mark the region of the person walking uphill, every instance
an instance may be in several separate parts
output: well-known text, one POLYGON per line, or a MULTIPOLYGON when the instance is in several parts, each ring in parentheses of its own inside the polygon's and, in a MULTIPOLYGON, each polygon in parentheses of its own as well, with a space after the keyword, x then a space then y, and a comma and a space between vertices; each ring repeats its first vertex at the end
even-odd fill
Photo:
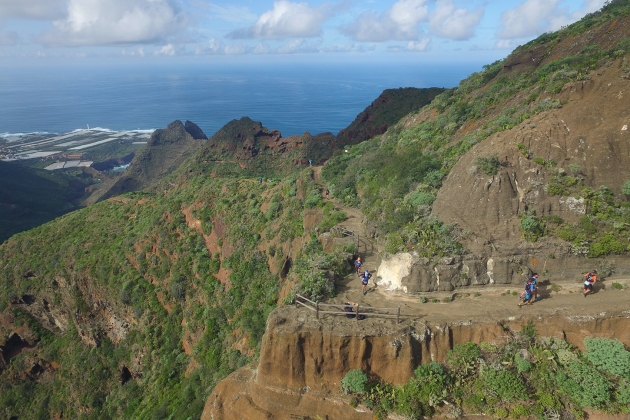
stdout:
POLYGON ((584 276, 585 278, 583 291, 583 295, 585 298, 587 294, 592 293, 593 289, 593 285, 597 280, 597 272, 598 271, 594 270, 591 272, 587 272, 584 276))
POLYGON ((362 265, 361 257, 359 256, 355 262, 355 268, 358 276, 361 276, 360 270, 362 265))
POLYGON ((371 275, 368 270, 365 270, 365 271, 362 277, 362 292, 364 296, 367 292, 366 288, 367 288, 368 283, 371 276, 371 275))

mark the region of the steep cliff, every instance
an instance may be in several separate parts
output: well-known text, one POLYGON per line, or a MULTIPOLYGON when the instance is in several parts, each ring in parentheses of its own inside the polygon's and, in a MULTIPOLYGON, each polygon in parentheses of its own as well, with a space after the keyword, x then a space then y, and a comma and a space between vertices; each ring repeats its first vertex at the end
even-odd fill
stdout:
POLYGON ((434 87, 432 88, 409 88, 387 89, 363 111, 359 114, 353 122, 346 128, 340 131, 337 136, 338 143, 342 145, 347 145, 356 144, 369 139, 386 132, 389 127, 395 124, 403 117, 418 110, 431 102, 437 96, 446 89, 434 87))
POLYGON ((372 414, 356 410, 349 405, 350 397, 340 394, 340 381, 350 369, 361 369, 371 378, 402 386, 412 375, 415 368, 430 361, 445 362, 449 351, 456 345, 470 342, 503 345, 512 341, 524 325, 532 321, 539 336, 558 337, 583 350, 586 336, 616 338, 630 346, 630 319, 625 301, 626 296, 609 296, 606 312, 594 313, 571 296, 565 295, 554 308, 543 309, 534 314, 521 314, 516 308, 507 311, 497 296, 466 308, 465 302, 442 308, 421 318, 407 315, 399 326, 389 320, 370 318, 358 322, 354 319, 327 316, 318 320, 311 311, 282 306, 270 314, 262 344, 259 362, 240 369, 218 384, 206 403, 202 419, 221 419, 258 418, 291 419, 301 416, 318 416, 326 418, 370 419, 372 414), (492 314, 484 310, 490 301, 496 307, 497 317, 492 320, 492 314), (463 316, 457 312, 462 309, 467 313, 463 316))
POLYGON ((165 129, 156 130, 152 135, 146 146, 136 153, 128 168, 123 175, 115 184, 102 194, 99 201, 128 192, 139 191, 156 183, 164 177, 172 172, 182 164, 186 158, 202 147, 206 138, 205 134, 193 123, 189 121, 184 124, 178 120, 168 125, 165 129))

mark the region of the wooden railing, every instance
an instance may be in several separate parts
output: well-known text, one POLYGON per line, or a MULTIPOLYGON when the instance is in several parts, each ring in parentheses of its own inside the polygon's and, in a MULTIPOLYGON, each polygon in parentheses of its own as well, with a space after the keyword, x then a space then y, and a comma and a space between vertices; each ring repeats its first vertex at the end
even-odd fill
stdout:
POLYGON ((316 318, 319 319, 320 315, 346 316, 352 314, 357 321, 360 321, 360 316, 367 317, 371 317, 395 319, 397 324, 400 323, 400 307, 394 308, 376 307, 355 305, 339 304, 328 304, 312 301, 307 298, 297 294, 295 296, 295 304, 299 307, 304 307, 315 312, 316 318), (352 308, 352 312, 344 310, 348 307, 352 308))
POLYGON ((330 229, 330 231, 334 236, 343 238, 346 237, 352 237, 356 245, 356 252, 361 254, 361 244, 363 244, 363 252, 366 254, 374 252, 374 246, 372 242, 365 237, 363 241, 358 233, 357 233, 348 229, 344 226, 336 226, 330 229))

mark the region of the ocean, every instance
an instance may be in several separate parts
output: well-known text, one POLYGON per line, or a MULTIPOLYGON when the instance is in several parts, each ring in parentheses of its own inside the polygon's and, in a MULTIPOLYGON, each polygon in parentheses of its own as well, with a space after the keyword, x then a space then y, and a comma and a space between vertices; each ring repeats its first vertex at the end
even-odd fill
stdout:
POLYGON ((40 132, 51 133, 65 133, 90 126, 113 130, 146 130, 162 128, 177 119, 194 121, 209 137, 231 120, 247 116, 270 129, 278 129, 284 137, 308 132, 312 134, 327 132, 336 134, 351 123, 357 115, 375 100, 384 89, 403 87, 453 87, 470 74, 481 69, 481 65, 387 64, 346 63, 342 64, 300 64, 270 63, 257 65, 188 63, 184 64, 153 64, 147 65, 137 64, 87 65, 68 66, 56 65, 7 66, 0 68, 0 135, 40 132))

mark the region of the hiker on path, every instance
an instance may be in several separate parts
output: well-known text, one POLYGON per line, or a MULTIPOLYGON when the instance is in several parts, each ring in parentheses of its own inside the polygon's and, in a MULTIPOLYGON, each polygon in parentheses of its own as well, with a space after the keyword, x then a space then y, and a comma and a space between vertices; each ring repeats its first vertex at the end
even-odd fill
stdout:
POLYGON ((362 277, 362 292, 364 296, 367 292, 366 288, 367 288, 368 283, 371 276, 371 275, 368 270, 365 270, 365 271, 362 277))
POLYGON ((327 188, 325 191, 325 198, 328 199, 329 197, 329 191, 327 188))
POLYGON ((538 274, 534 273, 527 282, 525 288, 524 292, 521 293, 521 302, 517 305, 520 307, 525 304, 531 305, 533 301, 539 300, 537 295, 538 289, 537 284, 538 274))
POLYGON ((538 296, 538 290, 537 281, 539 276, 537 273, 533 273, 527 283, 533 296, 532 296, 534 301, 537 301, 541 299, 538 296))
POLYGON ((362 265, 361 257, 359 256, 355 262, 355 268, 358 276, 361 276, 360 270, 362 265))
POLYGON ((587 272, 584 276, 585 278, 583 291, 582 293, 585 298, 587 294, 592 293, 593 289, 593 285, 597 280, 597 272, 598 271, 594 270, 591 272, 587 272))

